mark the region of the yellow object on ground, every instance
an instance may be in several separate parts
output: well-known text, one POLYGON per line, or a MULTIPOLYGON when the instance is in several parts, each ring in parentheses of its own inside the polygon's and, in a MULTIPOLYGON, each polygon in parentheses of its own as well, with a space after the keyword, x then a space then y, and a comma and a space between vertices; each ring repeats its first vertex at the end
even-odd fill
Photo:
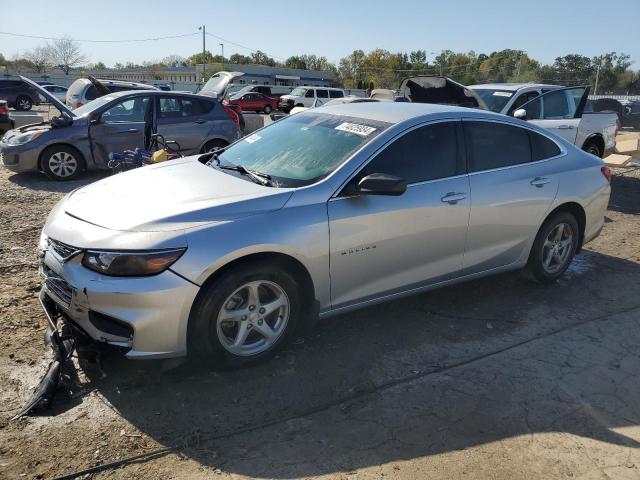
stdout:
POLYGON ((163 149, 157 151, 152 154, 150 161, 150 163, 158 163, 166 161, 168 158, 168 153, 163 149))

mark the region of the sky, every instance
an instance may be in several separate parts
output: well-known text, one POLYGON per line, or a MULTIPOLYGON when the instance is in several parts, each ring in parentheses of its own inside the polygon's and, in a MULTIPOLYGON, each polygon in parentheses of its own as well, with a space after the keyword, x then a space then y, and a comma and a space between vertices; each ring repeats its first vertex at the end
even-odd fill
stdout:
MULTIPOLYGON (((634 69, 640 69, 640 35, 637 25, 640 15, 640 0, 618 0, 606 3, 601 0, 536 0, 525 2, 514 0, 458 0, 348 1, 326 0, 297 2, 280 0, 229 2, 209 0, 110 0, 106 2, 30 0, 27 16, 22 4, 13 0, 0 0, 0 32, 49 37, 69 36, 79 41, 83 52, 91 63, 101 61, 110 66, 116 63, 154 61, 174 53, 185 57, 202 50, 202 37, 197 27, 204 24, 208 33, 224 38, 206 37, 207 49, 216 54, 221 53, 220 43, 224 43, 225 57, 234 53, 247 54, 259 49, 277 59, 305 53, 325 56, 334 63, 356 49, 369 50, 381 48, 395 52, 422 49, 430 53, 428 61, 443 49, 467 52, 486 53, 507 48, 525 50, 532 58, 550 64, 556 57, 571 53, 593 56, 612 51, 631 55, 634 69), (92 43, 83 40, 129 40, 190 33, 187 37, 144 42, 92 43), (608 12, 605 5, 615 5, 608 12)), ((8 59, 47 41, 0 34, 0 52, 8 59)))

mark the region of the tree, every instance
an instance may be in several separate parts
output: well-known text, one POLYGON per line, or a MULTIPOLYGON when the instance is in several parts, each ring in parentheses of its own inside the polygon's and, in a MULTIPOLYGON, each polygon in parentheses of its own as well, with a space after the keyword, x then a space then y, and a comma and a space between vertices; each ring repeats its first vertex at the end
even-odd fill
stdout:
POLYGON ((229 63, 234 64, 248 64, 252 63, 252 59, 251 57, 239 54, 234 54, 229 57, 229 63))
POLYGON ((32 50, 26 51, 23 56, 25 60, 29 61, 34 71, 38 73, 43 73, 47 70, 53 66, 49 49, 45 46, 37 46, 32 50))
POLYGON ((107 67, 103 62, 99 61, 99 62, 93 64, 89 67, 93 70, 103 70, 107 69, 107 67))
POLYGON ((197 53, 187 58, 186 63, 192 66, 200 64, 205 64, 224 63, 227 61, 220 55, 213 55, 210 51, 206 50, 204 53, 202 52, 197 53))
POLYGON ((353 88, 357 86, 361 89, 364 82, 364 76, 362 70, 365 54, 363 50, 354 50, 351 54, 343 58, 339 62, 338 67, 339 77, 343 85, 348 88, 353 88))
POLYGON ((178 67, 187 65, 187 59, 179 55, 173 54, 167 56, 162 59, 160 63, 165 66, 172 67, 178 67))
POLYGON ((87 61, 87 57, 81 52, 79 44, 69 37, 64 37, 53 41, 54 42, 47 46, 52 63, 62 70, 67 75, 69 74, 70 70, 83 64, 87 61))
POLYGON ((265 53, 259 50, 255 51, 257 52, 252 53, 251 58, 251 62, 255 64, 263 65, 268 66, 276 66, 276 61, 265 53))
POLYGON ((284 66, 288 68, 301 69, 307 69, 307 65, 302 57, 298 56, 292 56, 288 58, 284 61, 284 66))

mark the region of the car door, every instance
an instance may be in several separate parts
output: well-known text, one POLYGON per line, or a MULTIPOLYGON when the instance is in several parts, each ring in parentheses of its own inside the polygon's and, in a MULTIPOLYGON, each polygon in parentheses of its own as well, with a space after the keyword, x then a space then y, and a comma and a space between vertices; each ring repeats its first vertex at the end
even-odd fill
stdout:
POLYGON ((89 134, 94 161, 99 165, 107 165, 109 153, 115 152, 119 153, 136 147, 145 148, 151 133, 152 115, 152 102, 149 95, 136 95, 136 96, 119 99, 107 105, 104 110, 100 111, 97 117, 91 120, 89 134))
POLYGON ((589 85, 557 89, 548 91, 521 106, 526 113, 526 120, 550 131, 574 144, 575 142, 578 128, 590 89, 589 85))
POLYGON ((157 132, 164 136, 165 140, 177 141, 183 154, 197 153, 207 138, 213 126, 211 118, 209 114, 214 107, 215 101, 186 96, 168 95, 159 95, 157 102, 157 132))
POLYGON ((317 99, 316 106, 320 106, 325 103, 329 100, 329 94, 328 90, 324 89, 316 89, 316 93, 317 99))
POLYGON ((332 306, 337 308, 383 295, 416 288, 450 279, 461 273, 470 204, 468 177, 464 171, 464 160, 461 145, 462 137, 460 121, 444 121, 420 126, 402 135, 384 148, 347 184, 356 183, 365 176, 374 173, 384 173, 404 178, 408 184, 406 192, 399 196, 364 195, 352 196, 340 193, 328 202, 330 237, 330 262, 332 306))
POLYGON ((471 196, 471 208, 464 260, 464 274, 473 274, 513 264, 521 258, 556 196, 558 188, 557 163, 552 160, 561 154, 561 148, 550 138, 519 126, 488 120, 464 119, 463 124, 465 134, 471 196))

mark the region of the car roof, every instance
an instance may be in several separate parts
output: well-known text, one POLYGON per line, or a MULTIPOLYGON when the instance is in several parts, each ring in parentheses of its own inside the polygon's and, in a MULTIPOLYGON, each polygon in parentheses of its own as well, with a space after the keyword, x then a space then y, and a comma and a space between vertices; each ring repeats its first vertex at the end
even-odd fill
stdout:
POLYGON ((501 120, 510 120, 504 115, 498 114, 478 109, 456 106, 433 104, 402 102, 354 102, 337 105, 319 107, 308 111, 318 112, 366 119, 391 123, 399 123, 428 115, 445 114, 453 114, 454 117, 459 117, 466 114, 471 116, 481 114, 485 118, 493 118, 501 120))
POLYGON ((563 88, 558 85, 545 84, 537 83, 493 83, 491 84, 481 84, 471 85, 466 88, 473 89, 493 89, 511 91, 516 91, 520 89, 529 87, 552 88, 563 88))
POLYGON ((174 91, 169 92, 160 90, 143 90, 136 89, 132 90, 126 90, 115 92, 110 93, 103 96, 109 96, 117 98, 129 95, 150 95, 167 96, 167 95, 179 97, 194 97, 211 101, 214 100, 212 97, 201 95, 195 93, 174 91))

